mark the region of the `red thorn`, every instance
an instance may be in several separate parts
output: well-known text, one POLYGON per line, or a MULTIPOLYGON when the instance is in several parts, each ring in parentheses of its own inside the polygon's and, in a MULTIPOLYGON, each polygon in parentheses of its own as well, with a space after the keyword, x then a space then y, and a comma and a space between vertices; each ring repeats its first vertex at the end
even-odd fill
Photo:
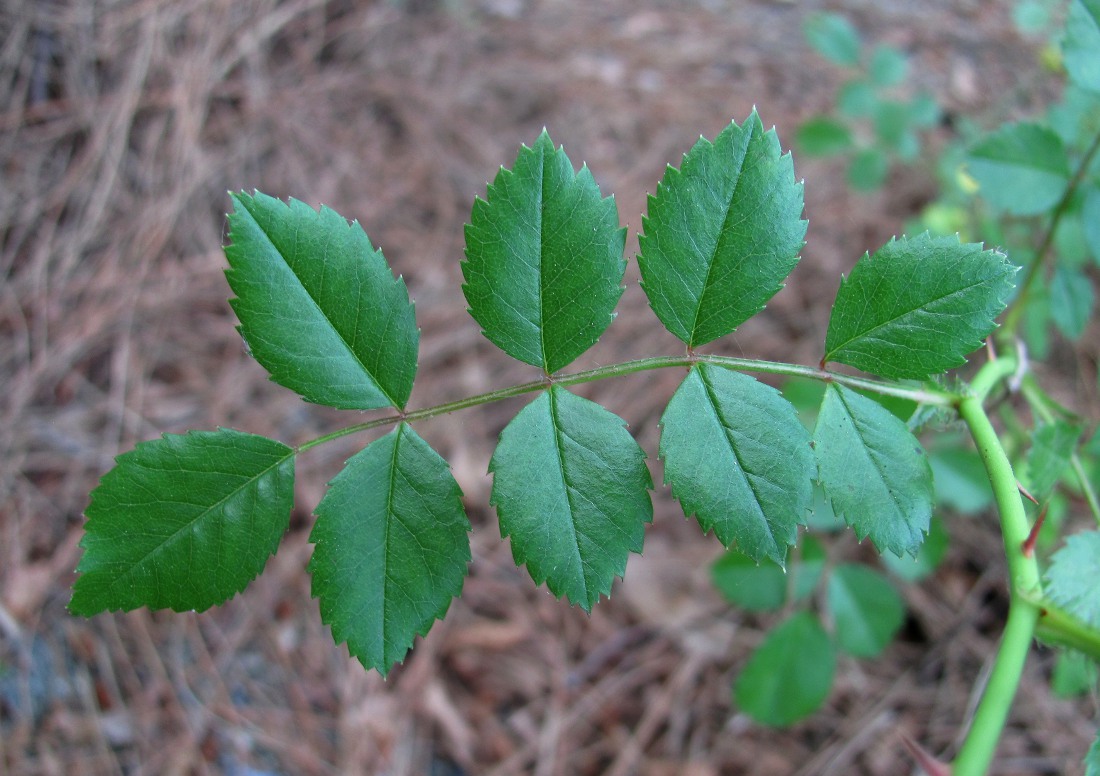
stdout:
POLYGON ((1022 552, 1025 557, 1030 557, 1033 555, 1039 532, 1045 520, 1047 512, 1047 506, 1043 506, 1038 516, 1027 537, 1022 544, 1022 552))
POLYGON ((1016 484, 1019 491, 1023 496, 1037 506, 1039 506, 1040 502, 1017 480, 1016 484))
POLYGON ((951 769, 949 765, 938 760, 920 745, 906 734, 901 734, 903 743, 918 765, 925 771, 928 776, 951 776, 951 769))

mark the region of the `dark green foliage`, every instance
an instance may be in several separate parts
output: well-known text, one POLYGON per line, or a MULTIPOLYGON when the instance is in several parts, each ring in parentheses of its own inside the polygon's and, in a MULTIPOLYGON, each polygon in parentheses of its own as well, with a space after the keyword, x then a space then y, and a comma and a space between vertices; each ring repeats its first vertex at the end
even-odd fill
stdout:
POLYGON ((319 598, 322 620, 331 627, 335 642, 347 642, 350 654, 385 676, 394 664, 402 661, 417 635, 424 635, 436 620, 444 616, 453 598, 459 595, 471 556, 468 537, 470 525, 461 502, 461 493, 444 460, 404 422, 351 458, 333 481, 316 510, 317 518, 309 540, 316 545, 309 565, 313 596, 319 598))
POLYGON ((933 500, 931 470, 921 447, 902 422, 876 402, 840 385, 832 384, 826 391, 818 417, 813 439, 820 481, 836 513, 852 527, 860 539, 869 537, 880 551, 915 555, 928 529, 933 500))
POLYGON ((644 453, 626 430, 624 421, 602 407, 555 385, 522 410, 505 428, 489 467, 495 478, 490 502, 498 508, 502 536, 510 538, 516 565, 525 564, 535 583, 546 582, 550 590, 589 611, 602 595, 608 595, 614 578, 624 573, 629 552, 641 552, 645 524, 652 520, 652 507, 648 492, 652 485, 644 453))
POLYGON ((965 363, 965 355, 980 347, 982 339, 994 328, 996 316, 1003 310, 1012 291, 1016 270, 999 252, 982 250, 980 245, 960 243, 957 238, 933 237, 926 233, 915 237, 892 240, 871 256, 865 255, 841 283, 826 337, 825 360, 844 363, 872 373, 894 378, 928 378, 965 363))
POLYGON ((141 443, 119 458, 92 494, 78 574, 69 610, 84 617, 107 610, 131 610, 142 606, 201 611, 230 599, 262 571, 268 557, 274 553, 288 525, 293 501, 294 463, 293 450, 271 439, 222 428, 214 432, 193 431, 141 443))
POLYGON ((668 329, 691 349, 726 335, 757 312, 782 286, 782 281, 797 264, 807 225, 801 217, 803 207, 802 184, 795 182, 791 157, 783 154, 774 131, 765 132, 755 111, 741 126, 731 123, 712 143, 702 137, 685 157, 679 170, 669 166, 655 196, 650 196, 638 257, 643 286, 653 309, 668 329))
POLYGON ((816 617, 808 612, 798 612, 770 631, 763 642, 754 652, 734 683, 734 700, 739 707, 760 723, 778 727, 790 725, 816 711, 828 696, 836 668, 836 649, 816 617))
MULTIPOLYGON (((193 432, 142 443, 118 460, 93 494, 71 610, 78 615, 143 606, 201 610, 232 597, 260 572, 289 524, 296 455, 335 438, 392 424, 395 428, 348 459, 317 508, 310 573, 323 620, 363 665, 387 674, 460 594, 470 560, 469 525, 455 477, 412 426, 444 413, 520 395, 535 395, 503 430, 489 467, 502 536, 535 582, 589 611, 623 574, 653 515, 646 455, 619 416, 567 388, 580 383, 670 366, 688 371, 660 418, 663 477, 684 511, 730 550, 711 568, 715 584, 728 600, 754 612, 784 612, 737 675, 733 699, 750 716, 766 725, 789 725, 821 706, 830 690, 839 652, 871 658, 884 650, 904 621, 904 602, 885 575, 840 554, 846 525, 875 545, 895 577, 910 581, 931 575, 947 550, 948 533, 932 506, 978 513, 995 501, 1004 530, 1013 606, 1033 619, 1011 618, 992 682, 1015 682, 1033 635, 1100 656, 1100 542, 1095 531, 1080 532, 1046 562, 1072 507, 1085 502, 1095 513, 1096 433, 1039 388, 1016 332, 1047 345, 1051 322, 1069 339, 1084 335, 1094 304, 1091 261, 1100 262, 1100 181, 1093 155, 1100 126, 1100 98, 1091 89, 1095 0, 1074 1, 1065 48, 1071 78, 1056 129, 1032 121, 1003 128, 955 156, 957 186, 983 191, 992 244, 1021 244, 1037 216, 1051 217, 1047 235, 1013 253, 1028 265, 1021 288, 1004 254, 952 237, 897 238, 857 263, 838 291, 819 364, 806 366, 704 354, 697 349, 732 332, 771 300, 799 259, 807 224, 791 158, 756 114, 695 145, 649 197, 638 258, 645 293, 659 319, 685 346, 682 353, 562 374, 609 326, 622 291, 624 234, 612 199, 543 132, 473 205, 462 268, 470 313, 488 338, 508 354, 539 369, 538 381, 415 411, 406 409, 416 371, 418 336, 409 295, 360 227, 330 210, 262 195, 233 194, 227 274, 245 342, 275 380, 313 402, 340 408, 393 411, 293 447, 238 431, 193 432), (1033 435, 1010 413, 1005 424, 1015 443, 1003 446, 986 412, 1006 387, 1008 412, 1025 402, 1036 421, 1033 435), (944 375, 982 345, 1015 293, 999 335, 970 385, 944 375), (978 452, 947 433, 930 463, 915 435, 963 419, 978 452), (734 369, 793 378, 784 394, 734 369), (1021 481, 1042 501, 1027 513, 1016 494, 1021 481), (832 362, 871 373, 865 378, 826 368, 832 362)), ((876 47, 867 59, 852 25, 828 15, 813 18, 806 35, 833 62, 864 69, 839 94, 842 117, 864 121, 863 130, 826 116, 804 125, 798 138, 811 152, 848 154, 850 178, 864 188, 881 185, 894 161, 916 157, 920 130, 938 119, 935 102, 887 95, 907 74, 907 58, 890 47, 876 47)), ((968 741, 996 738, 980 709, 968 741)), ((960 776, 977 773, 988 752, 971 760, 963 745, 960 776)), ((943 207, 938 223, 961 223, 956 211, 943 207)))
POLYGON ((545 129, 532 148, 522 147, 512 171, 502 167, 484 200, 476 199, 466 234, 466 260, 462 266, 469 310, 487 338, 511 356, 552 373, 569 364, 592 345, 611 322, 616 305, 622 293, 624 229, 620 227, 613 197, 603 198, 587 167, 576 173, 564 151, 555 147, 545 129))
POLYGON ((662 430, 660 454, 665 464, 665 480, 687 514, 696 516, 704 530, 713 530, 725 547, 736 543, 739 550, 757 562, 766 556, 782 567, 788 546, 795 542, 798 524, 803 524, 812 504, 813 459, 809 436, 793 408, 776 390, 746 376, 702 363, 691 370, 676 392, 661 419, 662 430))
POLYGON ((269 371, 274 381, 302 395, 308 401, 344 409, 403 408, 408 399, 416 372, 419 334, 404 282, 394 278, 381 253, 374 249, 358 223, 350 224, 334 211, 323 207, 319 213, 298 200, 285 203, 260 193, 253 195, 231 194, 236 209, 229 216, 231 244, 224 249, 231 268, 225 273, 236 298, 230 302, 241 323, 239 328, 254 358, 269 371))

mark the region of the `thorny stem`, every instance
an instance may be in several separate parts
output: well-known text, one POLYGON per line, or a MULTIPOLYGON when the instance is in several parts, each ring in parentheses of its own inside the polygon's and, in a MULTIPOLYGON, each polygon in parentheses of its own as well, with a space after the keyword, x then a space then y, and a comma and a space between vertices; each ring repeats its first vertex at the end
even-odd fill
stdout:
POLYGON ((1025 553, 1024 547, 1031 529, 1011 465, 982 403, 994 387, 1011 376, 1017 367, 1013 357, 1002 357, 989 362, 978 373, 971 384, 971 394, 960 400, 957 409, 970 430, 992 486, 999 513, 1009 574, 1009 613, 993 668, 965 740, 952 767, 952 776, 979 776, 986 773, 992 760, 1022 675, 1041 611, 1034 597, 1040 590, 1040 572, 1034 555, 1025 553))
MULTIPOLYGON (((665 368, 687 368, 697 363, 707 363, 737 370, 807 378, 834 382, 884 395, 911 400, 918 403, 950 407, 957 403, 959 396, 948 392, 925 388, 911 388, 906 386, 831 372, 823 369, 794 364, 693 353, 684 356, 658 357, 635 360, 608 365, 585 371, 552 377, 552 383, 563 386, 571 386, 646 371, 665 368)), ((542 379, 509 387, 422 409, 390 415, 347 427, 303 443, 296 448, 299 453, 338 438, 376 428, 389 426, 401 421, 415 422, 545 389, 548 381, 542 379)))
MULTIPOLYGON (((981 368, 965 394, 907 386, 835 373, 819 367, 692 353, 684 355, 633 360, 551 378, 551 383, 568 386, 662 368, 688 368, 700 362, 737 370, 816 379, 936 406, 955 408, 969 428, 987 472, 999 512, 1009 574, 1009 614, 995 662, 967 735, 952 767, 952 776, 980 776, 988 771, 1010 709, 1037 629, 1052 642, 1065 644, 1093 654, 1100 654, 1100 634, 1072 617, 1052 608, 1042 598, 1040 572, 1035 556, 1024 549, 1031 530, 1011 464, 983 404, 994 388, 1015 376, 1018 364, 1017 356, 995 357, 981 368)), ((341 437, 401 422, 414 422, 546 389, 548 383, 545 378, 414 411, 390 415, 334 431, 296 447, 298 453, 341 437)), ((1089 493, 1090 503, 1096 495, 1089 493)))

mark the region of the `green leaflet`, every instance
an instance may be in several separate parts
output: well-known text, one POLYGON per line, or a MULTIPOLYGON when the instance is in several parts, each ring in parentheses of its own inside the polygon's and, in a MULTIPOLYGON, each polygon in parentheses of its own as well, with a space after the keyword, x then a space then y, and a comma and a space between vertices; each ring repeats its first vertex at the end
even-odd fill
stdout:
POLYGON ((1083 763, 1085 767, 1085 776, 1100 776, 1100 732, 1097 737, 1090 746, 1083 763))
POLYGON ((649 196, 638 258, 643 286, 653 309, 667 329, 691 348, 726 335, 754 314, 782 287, 782 281, 797 263, 808 223, 802 219, 803 185, 795 181, 790 154, 783 154, 774 131, 765 132, 755 110, 740 127, 732 122, 712 143, 702 137, 684 157, 680 170, 668 167, 655 196, 649 196))
POLYGON ((912 161, 920 152, 920 142, 912 127, 911 107, 908 103, 891 100, 880 100, 873 111, 873 120, 875 135, 881 145, 895 153, 902 159, 912 161))
POLYGON ((810 46, 827 59, 837 64, 852 67, 858 66, 860 62, 862 44, 859 33, 847 18, 839 14, 819 12, 811 15, 806 19, 803 29, 804 35, 810 46))
POLYGON ((769 562, 758 563, 736 549, 728 551, 711 565, 711 581, 722 596, 731 603, 751 612, 778 611, 787 600, 787 575, 781 567, 769 562))
POLYGON ((1045 576, 1046 582, 1045 593, 1054 602, 1093 628, 1100 628, 1100 587, 1096 583, 1100 576, 1100 531, 1086 531, 1068 537, 1064 547, 1054 554, 1045 576))
POLYGON ((648 492, 652 485, 643 452, 624 427, 624 422, 610 411, 554 385, 528 405, 505 427, 489 467, 494 476, 491 502, 498 510, 502 536, 510 537, 514 562, 525 565, 535 583, 545 582, 552 592, 589 611, 601 594, 608 595, 614 578, 624 573, 629 552, 641 552, 645 524, 652 520, 652 506, 648 492))
POLYGON ((705 532, 712 529, 726 548, 735 543, 740 550, 757 562, 766 556, 783 566, 787 548, 797 539, 797 526, 804 523, 812 507, 814 463, 809 436, 793 407, 778 391, 748 376, 704 363, 692 368, 669 403, 661 419, 660 455, 665 464, 665 480, 689 517, 694 513, 705 532))
POLYGON ((1057 266, 1052 275, 1049 289, 1052 319, 1060 331, 1068 338, 1074 341, 1081 337, 1091 317, 1095 299, 1091 281, 1086 274, 1063 266, 1057 266))
POLYGON ((843 84, 837 92, 837 107, 841 114, 850 118, 866 118, 872 115, 879 101, 874 85, 868 81, 857 79, 852 79, 843 84))
POLYGON ((799 126, 796 133, 795 142, 799 150, 807 156, 827 156, 841 153, 849 149, 853 143, 852 136, 847 124, 827 116, 816 116, 808 120, 799 126))
POLYGON ((944 446, 931 452, 929 459, 934 479, 937 506, 949 508, 963 514, 976 514, 988 508, 995 501, 982 460, 976 450, 961 446, 944 446))
POLYGON ((854 190, 862 192, 871 192, 883 185, 889 172, 890 160, 884 152, 876 148, 869 148, 859 152, 852 157, 847 173, 847 180, 854 190))
POLYGON ((1060 421, 1040 424, 1033 430, 1030 448, 1021 473, 1021 478, 1026 484, 1030 493, 1041 501, 1046 499, 1064 473, 1076 448, 1083 430, 1081 426, 1074 425, 1060 421))
POLYGON ((796 613, 771 631, 752 655, 734 683, 734 699, 737 705, 755 720, 763 724, 778 727, 790 725, 816 711, 828 696, 836 669, 836 649, 816 617, 810 612, 802 611, 796 613))
POLYGON ((908 75, 909 65, 907 58, 900 50, 888 45, 879 45, 873 50, 868 67, 868 71, 871 79, 876 85, 884 88, 898 85, 904 82, 908 75))
POLYGON ((995 327, 995 317, 1005 308, 1017 269, 1007 262, 1003 254, 976 245, 960 243, 957 237, 934 237, 927 233, 911 238, 892 239, 872 256, 865 255, 841 283, 827 330, 824 361, 840 362, 888 378, 926 378, 967 362, 965 356, 980 346, 983 338, 995 327))
POLYGON ((927 536, 915 556, 898 556, 891 553, 882 554, 880 558, 884 565, 897 577, 908 583, 915 583, 933 574, 946 557, 950 541, 950 536, 944 527, 942 519, 932 518, 927 536))
POLYGON ((981 195, 993 206, 1015 215, 1033 215, 1043 213, 1055 205, 1064 193, 1070 176, 1069 163, 1060 138, 1052 130, 1035 123, 1006 124, 979 142, 970 152, 968 159, 968 171, 979 184, 981 195))
POLYGON ((568 365, 594 343, 610 323, 623 289, 625 229, 620 227, 613 197, 604 198, 586 165, 576 174, 563 149, 557 149, 544 129, 532 148, 522 147, 512 170, 502 168, 487 191, 487 200, 476 199, 466 230, 466 259, 462 265, 465 293, 471 315, 482 326, 484 336, 513 357, 551 373, 568 365))
POLYGON ((445 461, 405 423, 353 456, 333 481, 316 511, 317 518, 309 540, 316 545, 309 565, 313 596, 319 598, 322 620, 331 627, 336 643, 347 641, 349 652, 367 667, 377 669, 383 676, 409 652, 416 635, 424 635, 435 621, 443 617, 452 599, 459 595, 471 556, 468 535, 470 526, 461 501, 461 493, 445 461))
POLYGON ((888 579, 874 570, 859 564, 842 564, 833 569, 828 582, 827 601, 837 643, 848 654, 860 657, 875 657, 885 649, 904 622, 905 604, 888 579))
POLYGON ((307 401, 343 409, 405 408, 416 372, 419 335, 405 284, 393 276, 381 253, 375 250, 357 222, 349 223, 333 210, 323 206, 319 213, 296 199, 286 203, 258 192, 253 196, 242 193, 230 194, 236 210, 228 216, 231 242, 224 250, 230 266, 225 275, 236 297, 230 302, 241 323, 239 328, 256 360, 269 371, 272 380, 300 394, 307 401))
POLYGON ((1081 215, 1084 234, 1089 251, 1096 263, 1100 265, 1100 186, 1092 186, 1085 191, 1081 215))
POLYGON ((1071 81, 1081 87, 1096 92, 1100 92, 1100 0, 1072 0, 1066 26, 1066 37, 1064 43, 1064 63, 1071 81))
POLYGON ((813 593, 823 573, 826 561, 826 553, 823 545, 810 534, 806 533, 802 535, 802 542, 798 559, 791 569, 792 580, 782 568, 770 562, 758 563, 736 549, 729 550, 713 563, 711 569, 711 579, 715 587, 727 601, 748 611, 775 611, 781 609, 789 598, 798 601, 813 593))
POLYGON ((916 554, 929 527, 933 498, 931 470, 923 450, 903 422, 876 402, 838 384, 830 383, 825 393, 813 437, 819 479, 834 509, 855 531, 860 541, 869 536, 879 551, 889 550, 900 556, 904 553, 916 554))
POLYGON ((1068 650, 1058 650, 1050 678, 1050 684, 1053 695, 1058 698, 1067 699, 1088 693, 1098 686, 1098 664, 1091 658, 1078 651, 1068 650))
POLYGON ((221 428, 213 432, 193 431, 144 442, 119 457, 91 495, 77 578, 69 608, 73 614, 88 616, 107 610, 130 610, 142 607, 202 611, 237 594, 260 573, 288 526, 293 501, 294 451, 276 440, 221 428))

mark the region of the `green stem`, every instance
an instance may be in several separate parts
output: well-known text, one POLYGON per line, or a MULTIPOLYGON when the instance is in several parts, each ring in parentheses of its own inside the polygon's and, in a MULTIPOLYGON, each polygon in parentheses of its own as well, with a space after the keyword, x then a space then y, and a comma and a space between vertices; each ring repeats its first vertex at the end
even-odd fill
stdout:
POLYGON ((684 356, 646 358, 613 364, 594 369, 521 384, 410 412, 389 415, 344 428, 303 443, 296 448, 299 453, 335 439, 376 428, 393 425, 401 421, 414 422, 545 389, 551 382, 564 387, 663 368, 688 368, 697 363, 707 363, 736 370, 807 378, 840 383, 851 387, 909 400, 919 403, 950 407, 956 404, 960 397, 952 393, 924 388, 910 388, 902 385, 835 373, 818 368, 786 363, 694 353, 684 356))
POLYGON ((989 477, 999 511, 1009 575, 1009 614, 991 674, 964 742, 952 767, 952 776, 979 776, 986 773, 992 760, 1022 675, 1041 610, 1031 597, 1040 590, 1040 574, 1034 554, 1024 552, 1024 544, 1031 530, 1011 464, 983 407, 983 400, 994 387, 1014 373, 1017 364, 1013 358, 1002 358, 990 362, 981 369, 971 384, 971 394, 960 401, 958 408, 972 435, 989 477))
POLYGON ((1036 280, 1042 273, 1042 269, 1048 262, 1057 228, 1063 216, 1068 209, 1074 195, 1084 179, 1094 157, 1100 149, 1100 133, 1098 133, 1081 159, 1079 164, 1062 197, 1053 209, 1051 220, 1033 260, 1027 267, 1025 276, 1018 287, 1018 291, 1005 316, 999 339, 1009 338, 1015 334, 1019 319, 1027 306, 1027 299, 1036 280))

